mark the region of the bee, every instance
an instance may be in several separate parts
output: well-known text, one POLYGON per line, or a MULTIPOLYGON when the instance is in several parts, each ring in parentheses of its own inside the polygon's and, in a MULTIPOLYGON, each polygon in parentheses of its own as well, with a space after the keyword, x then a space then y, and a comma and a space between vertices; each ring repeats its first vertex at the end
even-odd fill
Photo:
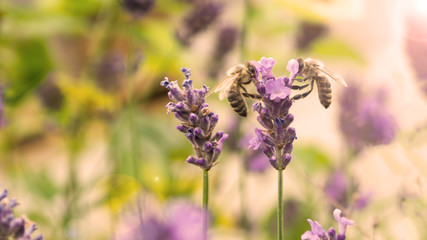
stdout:
POLYGON ((240 64, 228 70, 226 77, 222 80, 209 92, 207 96, 214 92, 220 92, 219 95, 220 100, 222 100, 226 97, 231 106, 235 112, 239 115, 243 117, 247 117, 247 106, 245 101, 243 97, 254 99, 261 99, 262 97, 261 95, 249 93, 243 85, 250 84, 255 78, 256 71, 254 66, 249 63, 245 64, 247 65, 240 64), (245 92, 241 93, 241 88, 245 92))
POLYGON ((325 68, 324 67, 322 62, 309 58, 303 60, 302 58, 298 58, 299 68, 298 75, 299 75, 305 78, 301 79, 294 79, 300 82, 308 82, 307 84, 299 86, 294 84, 291 88, 293 89, 300 90, 310 86, 310 90, 304 93, 293 96, 293 100, 296 100, 307 97, 312 91, 314 86, 315 81, 317 85, 319 99, 324 108, 328 108, 331 103, 332 98, 331 91, 331 85, 330 80, 332 79, 346 87, 348 86, 342 77, 338 75, 333 73, 325 68))

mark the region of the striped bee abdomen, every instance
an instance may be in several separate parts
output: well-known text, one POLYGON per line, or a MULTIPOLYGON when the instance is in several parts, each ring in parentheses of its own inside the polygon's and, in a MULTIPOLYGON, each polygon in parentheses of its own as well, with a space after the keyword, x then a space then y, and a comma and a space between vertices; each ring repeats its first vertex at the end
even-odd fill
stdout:
POLYGON ((237 85, 233 85, 230 89, 229 93, 228 94, 227 99, 229 102, 234 111, 238 114, 243 117, 246 117, 247 115, 247 107, 242 95, 241 94, 239 90, 237 85))
POLYGON ((331 103, 332 96, 331 93, 331 84, 329 80, 325 77, 317 77, 316 80, 318 90, 318 94, 320 102, 325 108, 328 108, 331 103))

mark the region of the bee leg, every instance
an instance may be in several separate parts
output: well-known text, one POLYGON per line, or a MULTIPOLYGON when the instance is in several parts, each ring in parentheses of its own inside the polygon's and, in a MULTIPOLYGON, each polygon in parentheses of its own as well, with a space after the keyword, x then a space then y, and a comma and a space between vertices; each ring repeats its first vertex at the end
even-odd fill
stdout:
POLYGON ((258 94, 256 94, 248 93, 248 92, 245 87, 241 86, 240 86, 243 90, 244 92, 241 94, 245 97, 253 99, 262 99, 262 96, 258 94))
POLYGON ((302 94, 294 95, 296 96, 292 97, 292 100, 296 100, 304 98, 309 95, 312 91, 314 86, 314 81, 312 81, 310 85, 311 85, 310 90, 302 94))
POLYGON ((243 95, 243 96, 248 98, 255 99, 262 99, 262 96, 258 94, 253 94, 245 92, 241 94, 243 95))
POLYGON ((311 84, 306 84, 301 86, 295 85, 293 85, 292 84, 291 89, 296 90, 301 90, 305 88, 311 84))

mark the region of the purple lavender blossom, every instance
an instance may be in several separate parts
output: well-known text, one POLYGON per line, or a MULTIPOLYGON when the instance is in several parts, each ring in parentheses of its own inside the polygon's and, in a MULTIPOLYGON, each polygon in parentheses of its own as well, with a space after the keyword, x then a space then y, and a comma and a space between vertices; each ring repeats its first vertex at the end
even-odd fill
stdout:
POLYGON ((333 213, 335 219, 338 221, 339 225, 339 231, 337 235, 335 230, 332 226, 327 233, 317 221, 312 221, 311 219, 307 219, 311 227, 311 231, 307 231, 301 236, 301 240, 345 240, 345 235, 347 226, 349 225, 353 225, 354 221, 341 216, 341 210, 337 209, 335 209, 333 213))
POLYGON ((220 14, 222 9, 222 4, 218 2, 208 1, 197 1, 194 5, 193 10, 184 18, 183 25, 177 32, 177 37, 180 42, 184 45, 189 45, 190 39, 198 33, 204 30, 212 24, 217 18, 220 14))
POLYGON ((341 216, 341 210, 337 209, 335 209, 333 213, 335 220, 337 220, 339 224, 339 231, 337 236, 337 240, 344 240, 345 238, 346 229, 348 225, 354 225, 354 221, 341 216))
POLYGON ((393 117, 386 107, 384 94, 384 90, 379 90, 370 96, 364 96, 361 89, 357 88, 355 84, 344 90, 340 100, 341 110, 339 118, 341 130, 350 148, 354 150, 357 153, 367 146, 370 146, 390 143, 394 138, 397 126, 393 117))
POLYGON ((153 0, 122 0, 123 7, 134 16, 134 17, 139 18, 143 16, 148 12, 149 12, 154 5, 155 1, 153 0))
POLYGON ((301 237, 302 240, 305 239, 316 240, 327 239, 327 235, 325 231, 323 229, 319 222, 315 221, 310 220, 312 219, 307 219, 311 227, 311 231, 306 231, 301 237))
POLYGON ((250 62, 257 69, 257 74, 261 74, 261 79, 255 83, 258 93, 263 97, 262 102, 258 102, 253 105, 253 109, 258 113, 257 120, 265 130, 255 128, 256 138, 252 140, 249 147, 255 150, 260 148, 269 159, 271 165, 278 170, 284 170, 291 159, 291 155, 293 148, 293 142, 296 137, 295 129, 289 126, 293 120, 294 116, 288 112, 292 104, 292 100, 289 95, 294 76, 298 70, 298 63, 295 61, 290 61, 286 69, 291 70, 291 78, 285 77, 281 77, 275 78, 271 70, 275 64, 274 58, 267 58, 263 57, 259 62, 250 62))
POLYGON ((369 193, 364 193, 360 192, 357 182, 353 181, 345 175, 342 171, 337 170, 332 173, 327 182, 325 186, 325 193, 332 199, 336 202, 345 207, 349 207, 353 209, 361 210, 366 207, 369 203, 372 197, 372 193, 368 192, 369 193))
POLYGON ((343 172, 339 171, 335 171, 330 177, 327 182, 325 187, 325 191, 327 195, 335 201, 346 206, 347 200, 347 193, 349 186, 348 180, 347 179, 343 172))
POLYGON ((171 205, 167 208, 167 213, 165 219, 155 218, 157 217, 151 217, 145 220, 135 228, 117 238, 120 240, 161 240, 165 239, 172 240, 198 240, 203 239, 203 234, 201 225, 203 217, 203 210, 187 202, 178 202, 171 205))
POLYGON ((209 170, 216 162, 222 150, 222 145, 228 135, 221 132, 212 133, 218 121, 218 114, 216 114, 209 109, 207 103, 205 103, 205 96, 208 90, 206 86, 200 89, 193 89, 192 80, 189 78, 191 74, 190 69, 186 68, 181 69, 185 76, 185 79, 182 85, 183 89, 179 88, 177 81, 170 82, 166 77, 160 84, 169 90, 168 96, 172 101, 167 104, 168 113, 173 112, 176 118, 183 122, 176 128, 180 131, 184 133, 187 139, 191 142, 196 153, 196 156, 190 156, 187 160, 187 162, 198 166, 205 170, 209 170))
MULTIPOLYGON (((8 193, 7 190, 3 190, 0 194, 0 239, 30 240, 34 238, 31 237, 32 233, 36 230, 36 225, 31 223, 23 217, 15 218, 13 211, 13 208, 18 205, 16 199, 10 199, 10 200, 6 198, 8 193)), ((33 240, 42 240, 44 236, 40 235, 33 240)))
POLYGON ((239 31, 236 26, 231 25, 223 27, 219 30, 211 60, 210 59, 208 67, 209 73, 210 78, 216 78, 219 72, 223 67, 224 59, 229 52, 234 48, 236 44, 238 39, 239 31))

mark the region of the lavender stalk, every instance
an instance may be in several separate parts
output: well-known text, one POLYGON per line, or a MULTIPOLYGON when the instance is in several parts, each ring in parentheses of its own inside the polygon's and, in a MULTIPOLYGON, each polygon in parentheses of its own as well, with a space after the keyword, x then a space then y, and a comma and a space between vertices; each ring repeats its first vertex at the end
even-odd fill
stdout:
POLYGON ((176 118, 182 123, 176 128, 183 133, 193 146, 196 156, 189 156, 186 161, 203 169, 203 205, 205 212, 203 223, 204 239, 207 239, 208 221, 208 172, 215 164, 222 150, 222 145, 228 135, 223 132, 213 132, 218 120, 218 115, 211 111, 205 101, 205 96, 208 91, 206 85, 199 89, 194 89, 192 83, 190 69, 186 68, 181 69, 185 76, 185 79, 182 85, 183 89, 179 87, 177 81, 170 82, 166 77, 160 84, 169 90, 168 96, 172 101, 167 104, 168 113, 173 112, 176 118))
POLYGON ((295 59, 290 60, 287 66, 288 71, 291 73, 290 77, 282 76, 277 78, 272 74, 272 69, 276 61, 272 58, 263 58, 258 62, 250 62, 255 67, 258 75, 261 75, 261 79, 257 80, 255 84, 258 92, 262 97, 262 102, 258 102, 253 105, 253 109, 258 113, 257 120, 264 129, 255 128, 256 138, 252 140, 249 147, 255 149, 261 149, 269 159, 270 163, 278 172, 278 209, 277 214, 278 230, 278 239, 282 240, 284 235, 283 214, 283 171, 291 160, 291 155, 293 148, 293 142, 296 137, 295 128, 289 127, 294 118, 289 112, 293 100, 290 96, 293 80, 296 76, 299 69, 298 63, 295 59))

